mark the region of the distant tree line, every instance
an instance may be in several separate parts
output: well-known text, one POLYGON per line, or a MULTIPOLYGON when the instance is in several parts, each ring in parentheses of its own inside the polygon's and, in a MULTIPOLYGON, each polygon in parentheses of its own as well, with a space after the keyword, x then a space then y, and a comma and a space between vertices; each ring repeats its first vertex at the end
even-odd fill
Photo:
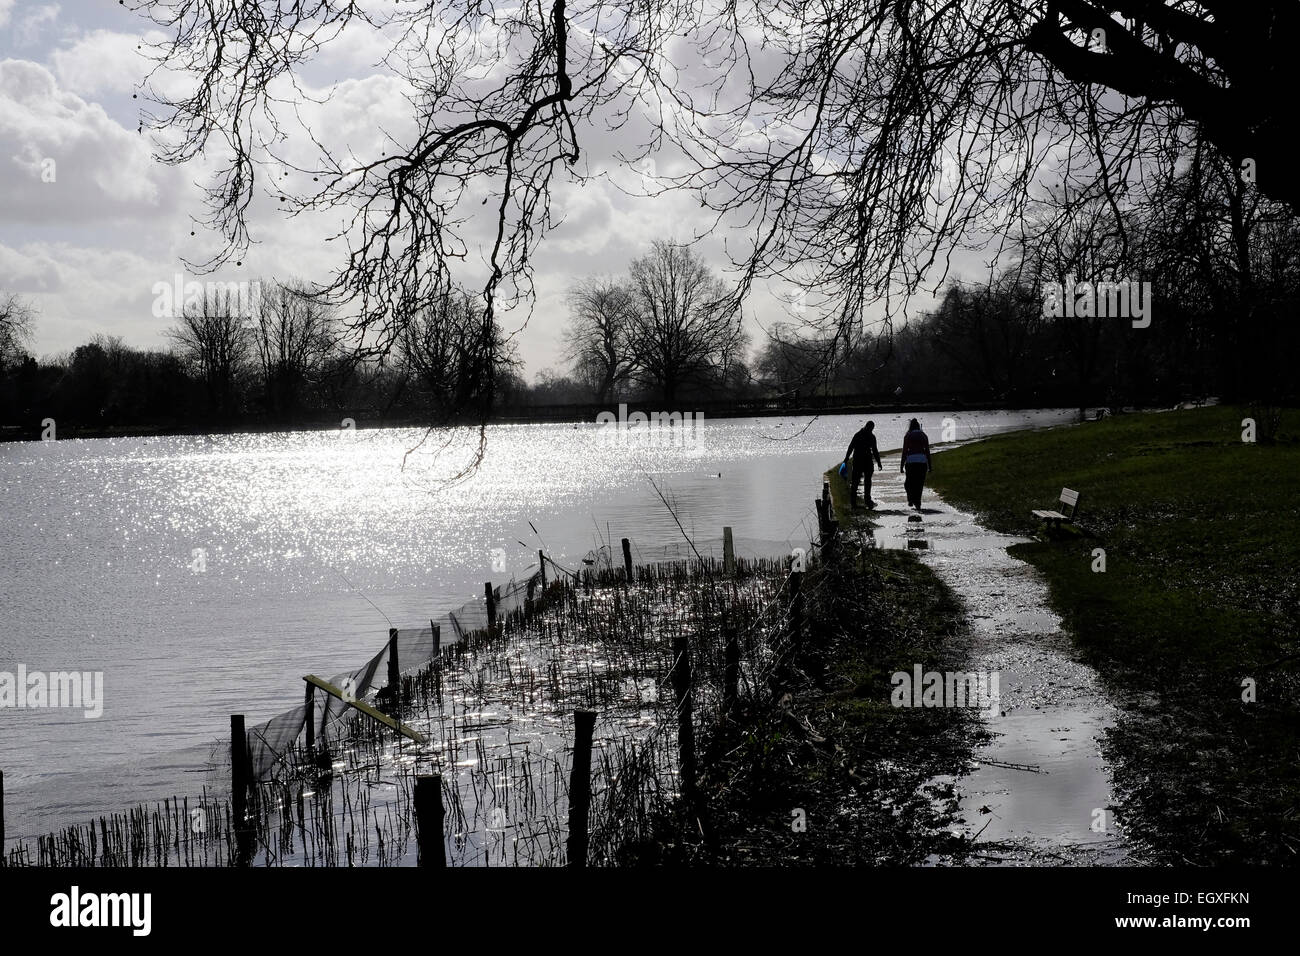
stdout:
POLYGON ((167 348, 135 349, 118 337, 102 335, 68 353, 39 361, 25 352, 35 315, 17 296, 4 299, 0 363, 0 423, 33 429, 44 417, 75 427, 211 428, 322 423, 350 415, 360 420, 432 423, 478 422, 497 411, 525 412, 530 406, 604 402, 636 393, 674 402, 688 397, 759 394, 744 360, 748 343, 739 315, 726 306, 727 288, 690 247, 660 241, 630 266, 626 279, 582 282, 569 298, 572 320, 566 339, 575 372, 570 375, 543 368, 531 386, 523 379, 517 347, 486 314, 480 299, 462 290, 446 289, 403 319, 400 333, 381 350, 358 348, 347 322, 303 281, 262 281, 250 308, 234 290, 210 289, 187 299, 167 333, 167 348))
POLYGON ((885 335, 809 336, 791 326, 775 326, 754 365, 757 378, 779 393, 811 388, 832 394, 939 391, 966 398, 1016 405, 1159 405, 1210 396, 1271 406, 1294 405, 1298 399, 1295 365, 1300 349, 1300 221, 1289 206, 1261 195, 1228 157, 1198 140, 1169 171, 1156 175, 1140 194, 1072 195, 1066 187, 1051 189, 1035 203, 1011 240, 1018 255, 1006 257, 1013 263, 980 282, 949 281, 935 307, 885 335), (1099 314, 1107 294, 1130 282, 1149 283, 1148 314, 1136 328, 1129 315, 1099 314), (1044 308, 1050 285, 1074 280, 1085 309, 1044 308))
POLYGON ((33 427, 46 417, 62 424, 95 428, 129 427, 194 428, 321 423, 346 415, 440 423, 476 418, 476 411, 526 390, 512 348, 468 295, 449 293, 414 316, 402 336, 384 356, 369 356, 355 346, 334 310, 301 281, 263 281, 250 309, 232 292, 206 290, 185 302, 168 334, 169 348, 135 349, 116 336, 101 335, 69 352, 40 361, 25 352, 35 318, 33 309, 16 296, 0 297, 0 424, 33 427))
POLYGON ((1231 160, 1199 140, 1167 174, 1156 175, 1140 195, 1071 194, 1067 185, 1048 189, 1019 224, 1001 268, 982 281, 950 280, 934 307, 876 332, 868 322, 850 336, 836 323, 776 322, 754 354, 747 357, 727 321, 725 289, 689 251, 661 243, 644 259, 634 262, 626 278, 581 281, 570 293, 568 374, 552 372, 538 385, 574 400, 605 402, 623 396, 658 399, 670 405, 678 390, 731 398, 769 397, 796 403, 810 396, 851 396, 1028 405, 1088 406, 1165 405, 1212 396, 1277 406, 1297 402, 1295 364, 1300 348, 1300 220, 1291 208, 1255 190, 1231 160), (1053 283, 1070 302, 1048 307, 1053 283))
POLYGON ((820 335, 803 323, 775 323, 752 350, 729 286, 689 246, 659 240, 622 275, 581 279, 569 290, 563 335, 565 367, 541 369, 529 386, 515 345, 486 314, 479 297, 450 288, 412 312, 396 339, 378 353, 358 350, 335 310, 297 280, 267 281, 250 311, 230 294, 208 293, 184 303, 163 349, 140 350, 103 334, 65 354, 39 361, 26 353, 36 315, 18 296, 0 294, 0 424, 34 427, 44 418, 89 427, 218 427, 320 423, 351 414, 372 421, 451 423, 543 406, 641 401, 669 409, 695 401, 763 401, 783 407, 811 397, 864 396, 886 401, 917 399, 1012 405, 1163 405, 1212 395, 1275 405, 1294 404, 1300 303, 1300 224, 1291 209, 1249 189, 1229 159, 1198 145, 1176 172, 1120 206, 1101 197, 1052 192, 1038 202, 1014 239, 1018 254, 985 281, 949 281, 934 306, 903 325, 846 336, 834 325, 820 335), (1083 308, 1045 314, 1046 288, 1071 279, 1080 283, 1149 283, 1149 325, 1083 308))

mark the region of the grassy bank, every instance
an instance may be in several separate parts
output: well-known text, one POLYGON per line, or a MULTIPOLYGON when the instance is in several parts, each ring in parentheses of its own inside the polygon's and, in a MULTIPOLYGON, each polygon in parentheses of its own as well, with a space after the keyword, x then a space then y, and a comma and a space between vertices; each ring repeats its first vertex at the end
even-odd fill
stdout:
POLYGON ((1175 412, 1124 416, 1075 426, 1006 435, 943 452, 929 481, 948 501, 998 531, 1031 536, 1039 529, 1031 508, 1052 508, 1063 485, 1082 493, 1078 529, 1013 547, 1010 552, 1043 571, 1051 599, 1085 656, 1129 708, 1106 742, 1122 802, 1120 818, 1163 859, 1197 862, 1293 862, 1300 851, 1300 719, 1297 627, 1300 574, 1300 443, 1283 433, 1273 445, 1242 442, 1242 408, 1208 408, 1175 412), (1256 701, 1243 701, 1245 679, 1255 681, 1256 701))

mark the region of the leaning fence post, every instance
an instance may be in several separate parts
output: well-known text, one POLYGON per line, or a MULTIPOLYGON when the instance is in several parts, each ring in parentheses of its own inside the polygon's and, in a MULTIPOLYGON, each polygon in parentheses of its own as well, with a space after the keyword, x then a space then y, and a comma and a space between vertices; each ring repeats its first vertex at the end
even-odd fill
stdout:
POLYGON ((687 634, 679 632, 672 639, 674 661, 672 674, 678 720, 679 744, 679 766, 683 800, 691 811, 695 809, 696 795, 696 764, 691 692, 691 666, 687 634))
POLYGON ((444 829, 444 813, 441 774, 417 776, 414 793, 414 805, 416 816, 418 847, 417 864, 422 867, 445 868, 446 864, 444 829))
POLYGON ((723 529, 724 569, 725 574, 729 577, 733 576, 735 571, 735 565, 734 548, 732 528, 726 525, 723 529))
POLYGON ((546 577, 546 558, 543 550, 539 548, 538 555, 541 587, 544 593, 547 584, 546 577))
POLYGON ((435 624, 431 619, 431 628, 433 647, 433 659, 436 663, 439 659, 441 654, 441 642, 440 625, 435 624))
POLYGON ((568 866, 582 869, 587 865, 588 845, 589 840, 588 825, 591 791, 591 761, 593 737, 596 711, 579 709, 574 711, 575 727, 575 739, 569 791, 569 815, 568 866))
POLYGON ((630 544, 630 540, 626 537, 621 540, 625 571, 626 582, 630 585, 633 581, 633 568, 630 544))
POLYGON ((838 522, 835 518, 833 501, 830 491, 830 481, 823 481, 822 496, 818 505, 819 529, 822 547, 826 547, 832 544, 838 531, 838 522))

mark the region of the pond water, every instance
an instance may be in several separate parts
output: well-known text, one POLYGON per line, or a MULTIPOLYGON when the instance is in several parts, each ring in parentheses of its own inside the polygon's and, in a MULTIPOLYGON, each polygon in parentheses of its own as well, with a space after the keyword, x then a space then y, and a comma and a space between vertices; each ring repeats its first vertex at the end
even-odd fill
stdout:
MULTIPOLYGON (((415 626, 482 593, 484 583, 532 573, 539 547, 562 566, 577 567, 591 550, 628 536, 637 562, 689 555, 688 534, 702 553, 720 553, 722 526, 733 526, 739 554, 785 554, 813 536, 821 472, 839 457, 864 415, 706 421, 682 432, 585 424, 507 425, 489 427, 481 467, 455 481, 480 444, 476 430, 387 429, 310 433, 78 440, 0 445, 3 545, 0 551, 0 672, 103 672, 103 712, 96 720, 70 708, 0 708, 0 770, 4 771, 7 835, 12 841, 130 805, 196 789, 213 743, 227 736, 230 713, 242 713, 255 725, 300 702, 303 674, 337 674, 356 667, 382 646, 389 626, 415 626)), ((936 443, 947 419, 955 440, 1072 421, 1072 410, 931 413, 920 417, 936 443)), ((873 414, 882 451, 899 447, 909 413, 873 414)))

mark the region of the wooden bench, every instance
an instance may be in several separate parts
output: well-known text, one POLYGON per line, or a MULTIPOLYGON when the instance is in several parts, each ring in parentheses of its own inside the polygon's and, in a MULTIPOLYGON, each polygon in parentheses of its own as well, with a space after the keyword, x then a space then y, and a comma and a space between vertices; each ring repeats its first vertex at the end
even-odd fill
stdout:
POLYGON ((1050 527, 1059 527, 1062 522, 1073 523, 1078 510, 1079 500, 1079 493, 1067 488, 1063 488, 1060 495, 1059 501, 1063 509, 1070 508, 1069 515, 1065 514, 1061 511, 1033 510, 1032 514, 1042 520, 1050 527))

